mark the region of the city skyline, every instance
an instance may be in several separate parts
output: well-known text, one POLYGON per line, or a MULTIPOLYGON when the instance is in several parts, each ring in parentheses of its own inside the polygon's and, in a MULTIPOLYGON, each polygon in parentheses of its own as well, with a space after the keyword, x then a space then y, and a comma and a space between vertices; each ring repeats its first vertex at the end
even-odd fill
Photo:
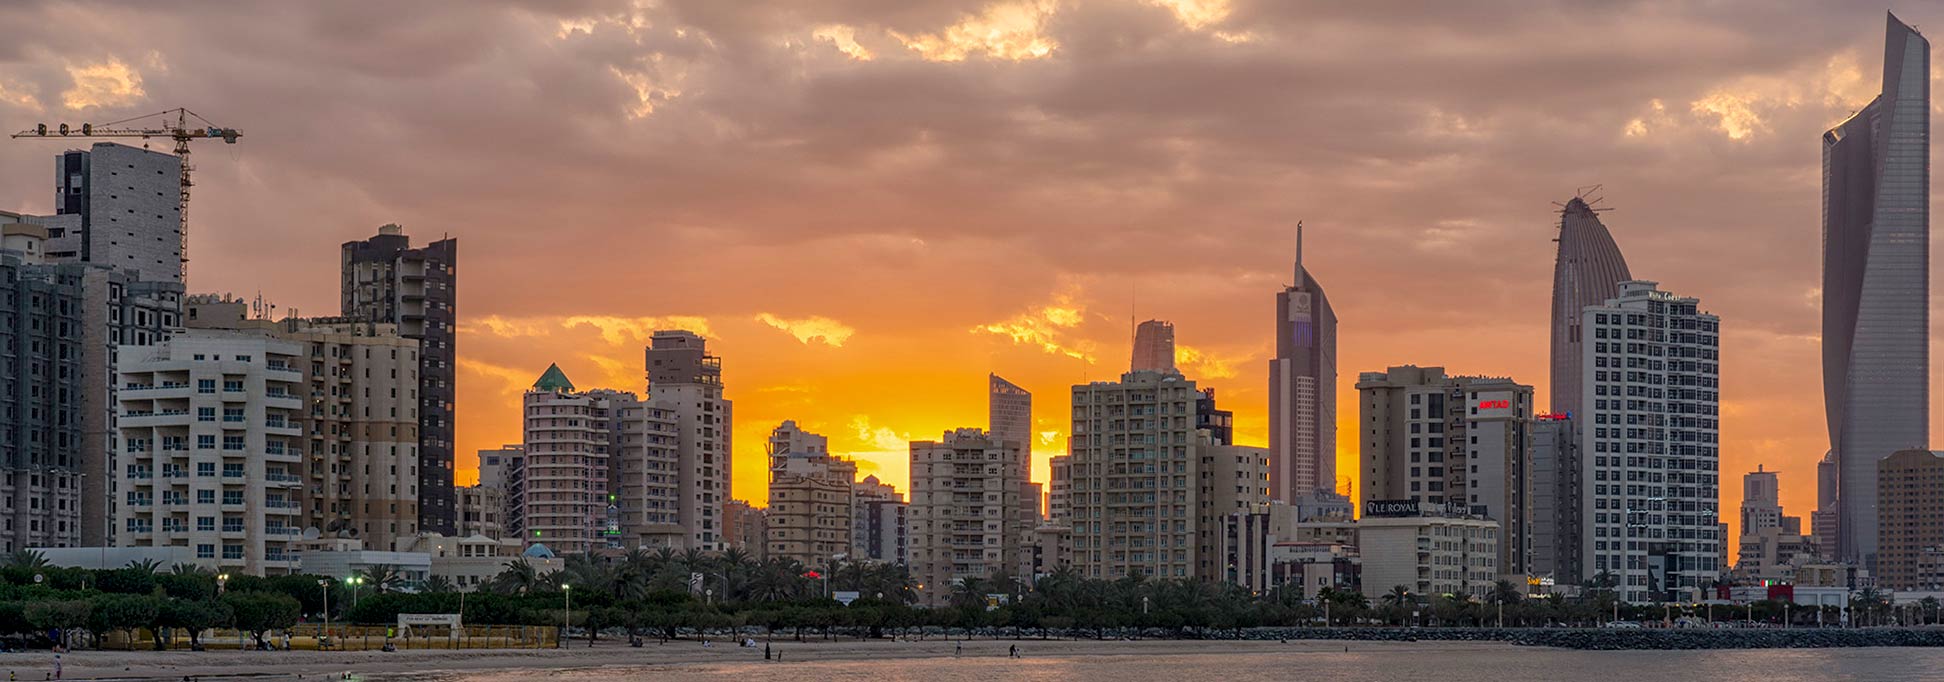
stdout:
MULTIPOLYGON (((1177 323, 1181 370, 1235 411, 1237 444, 1266 445, 1272 296, 1289 278, 1288 234, 1299 218, 1308 224, 1308 260, 1344 321, 1337 398, 1349 406, 1353 373, 1414 361, 1515 378, 1547 397, 1546 306, 1556 202, 1580 185, 1606 184, 1605 220, 1638 275, 1700 299, 1725 320, 1722 475, 1768 467, 1783 474, 1782 504, 1797 515, 1814 506, 1814 464, 1828 444, 1821 424, 1816 136, 1870 101, 1881 51, 1875 11, 1808 10, 1787 16, 1642 5, 1591 13, 1614 34, 1599 47, 1563 42, 1584 15, 1451 7, 1415 10, 1408 21, 1244 2, 1095 4, 995 1, 793 10, 785 23, 679 1, 644 10, 646 29, 619 15, 510 4, 454 19, 425 7, 363 18, 351 9, 273 7, 288 22, 253 22, 250 41, 210 41, 222 18, 101 5, 58 46, 34 35, 0 51, 0 120, 20 130, 37 121, 102 121, 184 105, 250 133, 238 147, 199 156, 191 293, 261 294, 310 316, 336 313, 337 247, 396 221, 420 242, 463 236, 469 245, 459 333, 458 479, 472 480, 472 452, 519 440, 518 397, 551 362, 587 386, 642 392, 641 350, 657 327, 705 330, 737 404, 735 498, 763 500, 762 436, 785 418, 832 437, 832 449, 903 488, 907 442, 980 421, 979 375, 996 372, 1045 397, 1120 374, 1130 291, 1138 291, 1138 315, 1177 323), (305 102, 285 76, 260 67, 267 43, 313 47, 305 92, 343 86, 328 107, 305 102), (1325 54, 1380 28, 1408 37, 1379 72, 1325 54), (525 68, 498 69, 493 54, 451 47, 453 31, 496 36, 525 68), (449 93, 474 87, 513 104, 492 112, 449 93), (969 43, 958 27, 999 26, 1003 40, 969 43), (370 37, 367 50, 332 49, 347 34, 370 37), (1317 41, 1303 21, 1330 26, 1337 39, 1317 41), (1491 35, 1453 36, 1448 27, 1492 28, 1491 35)), ((6 142, 0 210, 51 213, 48 161, 61 144, 6 142)), ((1034 480, 1046 481, 1046 458, 1065 451, 1067 404, 1052 398, 1035 407, 1034 480)), ((20 26, 74 18, 81 10, 33 4, 0 10, 20 26)), ((1355 472, 1355 440, 1338 438, 1338 470, 1355 472)), ((1944 21, 1933 9, 1915 7, 1904 19, 1944 21)))

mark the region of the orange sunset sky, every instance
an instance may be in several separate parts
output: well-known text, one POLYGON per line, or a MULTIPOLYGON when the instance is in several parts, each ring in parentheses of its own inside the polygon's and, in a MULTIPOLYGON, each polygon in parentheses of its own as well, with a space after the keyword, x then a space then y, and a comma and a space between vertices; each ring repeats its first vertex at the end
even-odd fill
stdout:
MULTIPOLYGON (((415 239, 460 238, 459 478, 472 480, 475 450, 520 441, 519 394, 553 361, 580 386, 642 390, 642 349, 651 330, 678 326, 707 334, 735 403, 736 497, 763 500, 762 439, 781 420, 793 418, 902 489, 907 440, 985 423, 985 373, 996 372, 1035 392, 1036 479, 1066 443, 1068 387, 1125 369, 1132 316, 1176 323, 1183 369, 1236 413, 1238 443, 1263 445, 1275 291, 1289 281, 1296 220, 1308 225, 1306 256, 1341 316, 1339 414, 1354 421, 1356 373, 1409 362, 1516 379, 1545 391, 1555 203, 1602 183, 1606 220, 1635 272, 1723 317, 1722 518, 1734 523, 1742 473, 1762 464, 1781 472, 1788 512, 1805 516, 1813 503, 1814 463, 1827 447, 1820 388, 1820 134, 1877 93, 1885 8, 1844 3, 1672 2, 1315 3, 1274 0, 525 0, 214 4, 22 1, 0 5, 0 25, 36 27, 0 41, 0 127, 119 119, 181 105, 245 133, 241 144, 198 149, 190 291, 264 295, 288 313, 337 314, 337 245, 398 221, 415 239)), ((0 143, 0 210, 50 212, 56 143, 0 143)), ((1944 7, 1908 2, 1899 15, 1919 27, 1944 25, 1944 7)), ((1356 441, 1344 430, 1339 469, 1354 474, 1356 441)))

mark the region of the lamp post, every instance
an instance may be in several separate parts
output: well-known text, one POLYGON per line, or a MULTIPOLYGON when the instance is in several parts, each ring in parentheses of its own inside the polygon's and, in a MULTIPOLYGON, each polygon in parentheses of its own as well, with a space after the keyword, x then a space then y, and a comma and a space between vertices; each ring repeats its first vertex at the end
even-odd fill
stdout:
POLYGON ((218 584, 218 596, 220 597, 224 593, 229 576, 227 573, 216 575, 216 579, 218 584))
POLYGON ((355 575, 345 578, 345 583, 351 585, 353 590, 353 605, 355 610, 359 602, 359 589, 363 581, 363 577, 355 575))
POLYGON ((324 629, 319 637, 319 646, 320 650, 326 647, 328 639, 328 635, 330 627, 330 614, 328 598, 329 594, 329 588, 333 582, 328 579, 319 579, 318 583, 321 589, 323 600, 324 629))
POLYGON ((564 583, 560 584, 563 594, 563 604, 564 608, 563 617, 563 627, 560 639, 560 648, 567 649, 567 633, 571 623, 571 585, 564 583))

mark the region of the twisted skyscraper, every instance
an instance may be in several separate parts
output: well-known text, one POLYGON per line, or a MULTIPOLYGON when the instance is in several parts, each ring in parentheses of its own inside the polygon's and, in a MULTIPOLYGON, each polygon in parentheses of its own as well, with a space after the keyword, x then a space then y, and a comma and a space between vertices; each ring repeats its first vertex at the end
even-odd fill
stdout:
POLYGON ((1872 565, 1878 543, 1877 462, 1900 449, 1928 447, 1928 199, 1929 43, 1918 32, 1892 15, 1888 16, 1881 95, 1823 136, 1823 360, 1825 405, 1837 491, 1838 551, 1841 559, 1872 565))
POLYGON ((1299 224, 1293 284, 1277 295, 1277 353, 1270 370, 1270 431, 1272 455, 1271 495, 1288 503, 1315 491, 1331 491, 1335 489, 1336 349, 1336 317, 1321 286, 1303 267, 1301 228, 1299 224))

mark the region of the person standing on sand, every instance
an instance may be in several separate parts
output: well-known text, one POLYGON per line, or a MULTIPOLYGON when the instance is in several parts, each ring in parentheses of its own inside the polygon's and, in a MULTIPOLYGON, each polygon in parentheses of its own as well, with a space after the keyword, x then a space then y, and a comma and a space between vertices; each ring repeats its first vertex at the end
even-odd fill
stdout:
POLYGON ((1018 649, 1017 645, 1015 644, 1010 646, 1009 651, 1009 658, 1019 658, 1018 649))
POLYGON ((958 642, 960 643, 955 643, 955 649, 954 656, 957 657, 962 653, 962 642, 958 642))

